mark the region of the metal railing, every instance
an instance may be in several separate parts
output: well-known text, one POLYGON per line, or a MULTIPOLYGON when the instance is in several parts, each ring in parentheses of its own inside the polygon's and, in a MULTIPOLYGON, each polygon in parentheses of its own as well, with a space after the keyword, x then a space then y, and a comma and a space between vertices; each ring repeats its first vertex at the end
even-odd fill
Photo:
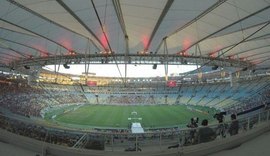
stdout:
POLYGON ((236 133, 231 133, 232 121, 226 121, 222 123, 205 126, 200 126, 196 128, 185 128, 181 129, 177 128, 165 129, 158 129, 155 131, 149 131, 139 134, 133 134, 127 131, 117 130, 103 130, 97 131, 89 130, 82 130, 78 129, 74 130, 70 129, 64 129, 55 125, 51 125, 49 126, 43 123, 38 123, 30 120, 22 119, 15 117, 6 116, 0 113, 0 128, 4 129, 10 132, 36 139, 41 141, 45 141, 49 143, 62 145, 77 148, 83 148, 106 151, 164 151, 187 146, 190 146, 202 143, 225 139, 240 134, 245 133, 260 126, 262 124, 268 123, 270 118, 270 110, 265 110, 255 114, 250 114, 241 118, 241 116, 236 120, 238 124, 236 133))

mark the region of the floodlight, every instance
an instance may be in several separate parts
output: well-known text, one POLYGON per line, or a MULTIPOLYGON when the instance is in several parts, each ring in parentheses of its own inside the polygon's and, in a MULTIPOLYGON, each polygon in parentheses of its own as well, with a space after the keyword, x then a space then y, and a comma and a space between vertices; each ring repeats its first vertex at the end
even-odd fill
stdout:
POLYGON ((70 69, 70 65, 69 67, 67 63, 66 63, 64 64, 63 65, 65 69, 70 69))
POLYGON ((212 68, 212 70, 217 70, 219 66, 218 65, 214 65, 212 68))
POLYGON ((23 67, 26 69, 30 69, 30 67, 26 65, 23 67))

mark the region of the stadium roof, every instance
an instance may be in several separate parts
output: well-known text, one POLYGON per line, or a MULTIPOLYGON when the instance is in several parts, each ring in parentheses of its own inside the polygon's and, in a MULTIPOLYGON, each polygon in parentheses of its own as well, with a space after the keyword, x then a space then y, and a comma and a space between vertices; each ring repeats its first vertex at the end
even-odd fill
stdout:
MULTIPOLYGON (((270 0, 157 0, 0 0, 0 65, 10 67, 17 63, 21 60, 46 64, 54 64, 57 59, 62 64, 70 58, 78 58, 97 55, 101 57, 110 56, 114 64, 123 63, 133 63, 138 59, 137 55, 147 60, 159 57, 156 62, 163 64, 167 62, 169 64, 177 61, 185 64, 192 61, 202 65, 208 61, 201 61, 204 57, 211 61, 218 60, 229 62, 234 65, 238 62, 244 62, 244 66, 255 64, 260 67, 270 67, 270 25, 270 0), (186 58, 187 62, 180 60, 177 58, 186 58), (47 60, 54 60, 53 63, 47 60), (176 58, 172 62, 171 58, 176 58)), ((76 60, 79 62, 86 62, 86 60, 76 60)))

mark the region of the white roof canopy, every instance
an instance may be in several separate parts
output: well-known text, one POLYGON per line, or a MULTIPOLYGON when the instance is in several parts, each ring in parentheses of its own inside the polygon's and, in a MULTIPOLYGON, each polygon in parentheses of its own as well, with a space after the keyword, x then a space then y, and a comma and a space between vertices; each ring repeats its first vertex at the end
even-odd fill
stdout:
POLYGON ((66 55, 72 50, 79 54, 100 52, 101 51, 113 51, 117 54, 136 54, 142 51, 152 52, 158 54, 164 54, 164 48, 167 48, 169 54, 178 54, 183 52, 187 55, 196 56, 200 55, 196 52, 196 47, 200 47, 200 54, 205 57, 235 57, 249 61, 260 66, 270 66, 270 55, 269 51, 270 41, 269 27, 270 0, 170 0, 166 1, 162 0, 54 0, 0 0, 0 64, 7 65, 13 61, 30 57, 40 57, 66 55))

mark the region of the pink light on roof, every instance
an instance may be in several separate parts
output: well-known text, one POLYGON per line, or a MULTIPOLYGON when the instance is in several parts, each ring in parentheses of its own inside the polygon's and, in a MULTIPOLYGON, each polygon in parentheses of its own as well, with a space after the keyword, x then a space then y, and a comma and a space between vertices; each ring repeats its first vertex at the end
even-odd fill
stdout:
POLYGON ((100 39, 103 47, 107 50, 108 48, 108 41, 107 43, 108 35, 103 33, 102 34, 100 39), (107 40, 106 38, 107 36, 107 40), (105 37, 105 35, 106 35, 106 36, 105 37))
POLYGON ((40 45, 35 44, 30 46, 34 47, 33 48, 37 49, 41 56, 43 57, 47 57, 49 54, 48 50, 44 47, 40 45))
POLYGON ((222 47, 218 45, 219 46, 214 47, 213 51, 210 53, 209 54, 210 57, 214 58, 218 57, 218 53, 222 48, 222 47))
POLYGON ((147 47, 147 45, 149 41, 149 37, 145 35, 143 35, 141 41, 143 45, 144 50, 147 51, 149 47, 147 47))
POLYGON ((71 50, 73 49, 72 42, 70 38, 60 38, 59 41, 60 44, 70 51, 71 50))
POLYGON ((182 50, 185 51, 190 47, 192 42, 190 38, 188 38, 188 37, 184 39, 182 45, 182 50))

